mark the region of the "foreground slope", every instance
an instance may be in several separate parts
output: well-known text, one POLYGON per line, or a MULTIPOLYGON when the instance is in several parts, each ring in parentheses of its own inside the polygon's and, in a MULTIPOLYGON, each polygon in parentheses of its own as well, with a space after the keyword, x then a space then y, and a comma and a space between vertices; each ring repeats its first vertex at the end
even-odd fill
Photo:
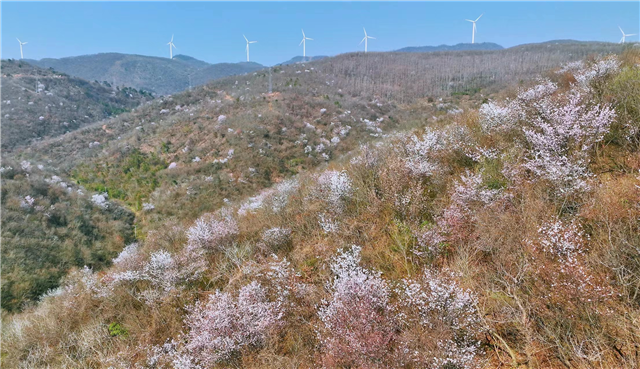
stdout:
POLYGON ((144 102, 153 99, 149 93, 129 88, 117 88, 108 84, 87 81, 50 70, 41 69, 22 61, 12 60, 2 60, 2 146, 4 151, 28 144, 33 141, 61 135, 90 124, 132 109, 144 102))
POLYGON ((470 368, 515 366, 538 367, 637 367, 640 263, 635 247, 640 241, 639 126, 640 54, 630 53, 570 65, 548 74, 548 78, 505 93, 509 99, 491 100, 475 109, 430 120, 414 132, 390 135, 327 167, 284 181, 245 201, 230 201, 218 211, 202 215, 187 227, 172 221, 150 233, 144 241, 127 247, 114 261, 114 267, 98 274, 87 269, 71 274, 61 290, 46 298, 36 310, 13 317, 3 327, 3 359, 7 365, 31 367, 64 366, 177 368, 250 367, 393 367, 470 368))
POLYGON ((54 59, 29 60, 29 63, 45 68, 50 68, 91 81, 104 81, 121 86, 126 86, 153 92, 160 95, 166 95, 186 90, 189 86, 189 75, 198 75, 197 80, 192 81, 192 85, 205 83, 213 79, 219 78, 230 75, 248 73, 264 68, 261 64, 253 63, 239 63, 228 65, 232 63, 210 64, 185 55, 178 55, 173 59, 129 54, 111 53, 102 53, 100 54, 54 59))

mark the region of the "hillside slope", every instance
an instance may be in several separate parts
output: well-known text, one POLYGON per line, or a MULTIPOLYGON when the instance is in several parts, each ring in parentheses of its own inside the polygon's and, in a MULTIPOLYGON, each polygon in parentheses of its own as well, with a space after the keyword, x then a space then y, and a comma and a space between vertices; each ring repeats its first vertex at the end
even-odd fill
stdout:
POLYGON ((13 60, 1 60, 2 80, 2 149, 7 151, 34 141, 65 134, 90 124, 132 109, 144 102, 153 99, 149 93, 129 88, 115 88, 108 84, 90 82, 60 73, 35 67, 25 62, 13 60))
POLYGON ((138 55, 114 53, 103 53, 92 55, 87 55, 57 59, 27 60, 28 62, 43 68, 49 68, 91 81, 103 81, 120 86, 126 86, 153 92, 160 95, 166 95, 185 90, 189 87, 189 74, 195 75, 199 71, 206 68, 208 72, 200 73, 198 83, 205 83, 212 79, 235 74, 242 74, 252 72, 264 67, 256 63, 237 63, 234 68, 230 68, 228 63, 210 64, 188 56, 178 55, 173 59, 138 55))
POLYGON ((105 199, 102 195, 92 196, 83 188, 63 179, 49 166, 26 161, 18 162, 4 154, 0 174, 2 181, 2 281, 1 294, 3 311, 18 311, 32 304, 48 291, 59 287, 61 278, 73 267, 80 268, 86 266, 98 270, 108 265, 123 247, 134 240, 133 213, 105 199))
MULTIPOLYGON (((18 367, 74 366, 168 368, 264 367, 397 368, 577 367, 638 367, 640 259, 636 247, 640 242, 640 110, 640 53, 629 53, 570 64, 548 71, 540 81, 525 81, 478 106, 425 119, 430 109, 428 100, 414 98, 411 103, 397 104, 398 125, 414 123, 416 129, 385 136, 334 162, 288 179, 247 199, 229 200, 221 207, 186 225, 170 218, 143 240, 124 249, 108 270, 99 273, 83 270, 70 274, 59 293, 46 297, 37 309, 12 317, 3 326, 3 364, 18 367)), ((290 82, 314 97, 323 84, 307 85, 314 77, 326 82, 326 70, 316 63, 305 72, 294 67, 282 73, 284 81, 306 72, 310 77, 290 82)), ((237 91, 237 105, 264 101, 237 91)), ((307 104, 290 105, 287 114, 304 110, 307 104)), ((253 130, 257 137, 268 140, 273 133, 253 130)), ((379 100, 369 107, 385 108, 386 101, 379 100)), ((247 115, 256 105, 244 105, 242 112, 247 115)), ((345 111, 324 111, 339 118, 345 111)), ((196 121, 184 127, 212 124, 196 121)), ((182 198, 199 193, 195 187, 182 198)))
POLYGON ((360 145, 395 131, 437 121, 477 106, 494 91, 500 91, 513 80, 527 80, 536 76, 542 66, 554 67, 578 57, 545 48, 533 53, 480 52, 416 54, 347 54, 314 62, 272 68, 273 94, 267 95, 269 77, 264 71, 220 80, 187 92, 149 102, 128 113, 92 125, 64 136, 43 141, 19 151, 18 159, 53 167, 64 181, 75 181, 90 191, 107 194, 108 198, 135 212, 139 239, 171 219, 181 224, 191 222, 204 212, 214 211, 229 202, 238 200, 343 156, 360 145), (504 67, 503 74, 478 84, 472 74, 504 67), (433 89, 432 81, 439 81, 440 89, 433 89))

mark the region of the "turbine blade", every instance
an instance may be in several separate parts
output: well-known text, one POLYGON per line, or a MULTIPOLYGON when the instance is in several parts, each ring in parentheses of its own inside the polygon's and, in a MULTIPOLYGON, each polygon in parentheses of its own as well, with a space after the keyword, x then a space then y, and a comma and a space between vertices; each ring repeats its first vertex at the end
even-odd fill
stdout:
POLYGON ((311 38, 305 38, 308 40, 314 40, 311 38))
POLYGON ((365 36, 367 35, 366 30, 363 26, 363 28, 365 36))
POLYGON ((367 37, 371 39, 377 39, 375 37, 369 36, 367 37))
MULTIPOLYGON (((27 44, 29 42, 22 42, 24 43, 20 43, 23 45, 27 44)), ((633 35, 633 34, 632 33, 632 35, 633 35)))
POLYGON ((367 37, 365 36, 361 41, 359 44, 359 45, 363 43, 361 42, 364 42, 367 37))
POLYGON ((244 39, 248 42, 249 42, 245 35, 243 34, 244 39))
POLYGON ((622 34, 624 34, 624 32, 619 25, 619 28, 622 34))
POLYGON ((477 22, 483 15, 482 13, 475 21, 477 22))
POLYGON ((22 42, 17 38, 17 39, 19 42, 20 43, 22 42))
MULTIPOLYGON (((629 36, 634 36, 637 34, 628 34, 624 35, 628 37, 629 36)), ((26 43, 27 42, 23 43, 26 44, 26 43)))
POLYGON ((304 39, 300 42, 299 46, 303 44, 305 41, 305 39, 304 39))
POLYGON ((303 30, 302 29, 303 39, 305 36, 305 34, 303 30))
POLYGON ((251 41, 248 43, 253 44, 251 43, 256 43, 259 41, 251 41))
POLYGON ((469 22, 475 23, 475 21, 467 19, 464 19, 469 22))

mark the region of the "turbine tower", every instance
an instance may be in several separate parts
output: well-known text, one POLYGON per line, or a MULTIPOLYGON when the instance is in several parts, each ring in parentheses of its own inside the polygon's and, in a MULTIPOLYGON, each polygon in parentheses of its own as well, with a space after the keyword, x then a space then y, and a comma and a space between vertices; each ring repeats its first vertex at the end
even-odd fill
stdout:
POLYGON ((20 45, 21 60, 22 58, 23 60, 23 45, 27 44, 29 42, 22 42, 18 39, 17 39, 20 45))
POLYGON ((247 62, 249 62, 249 44, 256 43, 258 42, 256 41, 250 41, 245 37, 247 36, 243 35, 246 41, 246 48, 247 58, 247 62))
POLYGON ((302 29, 303 38, 300 44, 298 46, 303 45, 303 61, 305 61, 306 57, 306 40, 314 40, 311 38, 306 37, 306 36, 303 30, 302 29))
POLYGON ((167 45, 169 45, 170 53, 170 59, 172 59, 173 58, 172 53, 172 48, 176 48, 177 50, 177 47, 173 44, 173 40, 174 36, 173 34, 172 37, 170 41, 167 45))
POLYGON ((467 19, 465 20, 473 23, 472 31, 472 45, 475 41, 476 26, 476 22, 481 18, 483 14, 481 14, 475 21, 467 19))
POLYGON ((622 30, 620 26, 619 27, 619 28, 622 34, 622 37, 619 43, 625 43, 626 37, 629 36, 633 36, 637 34, 625 34, 623 30, 622 30))
POLYGON ((375 37, 368 36, 366 32, 366 30, 363 26, 364 34, 365 35, 363 39, 360 43, 361 45, 363 41, 365 44, 365 52, 366 54, 367 50, 368 39, 375 39, 375 37))

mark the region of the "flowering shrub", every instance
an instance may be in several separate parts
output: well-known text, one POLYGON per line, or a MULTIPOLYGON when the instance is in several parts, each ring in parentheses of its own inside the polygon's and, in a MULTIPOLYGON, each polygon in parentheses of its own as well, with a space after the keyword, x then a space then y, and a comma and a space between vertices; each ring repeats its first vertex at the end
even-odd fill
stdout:
POLYGON ((109 204, 107 200, 108 195, 106 194, 108 193, 104 193, 100 194, 94 194, 91 199, 92 202, 96 205, 102 208, 107 208, 109 204))
POLYGON ((555 185, 560 193, 567 194, 588 189, 587 179, 590 175, 587 166, 589 162, 588 151, 605 136, 616 115, 614 110, 607 105, 603 106, 598 105, 589 106, 586 101, 588 96, 578 91, 572 91, 566 96, 560 96, 559 100, 544 99, 536 104, 537 113, 532 122, 534 127, 523 130, 530 147, 528 158, 525 167, 541 178, 545 178, 555 185))
POLYGON ((427 130, 420 139, 416 136, 411 136, 410 141, 404 148, 406 157, 406 168, 413 174, 419 176, 428 176, 434 174, 439 168, 438 164, 434 162, 431 156, 436 152, 444 148, 441 136, 437 131, 427 130))
POLYGON ((237 299, 228 293, 218 292, 210 296, 206 302, 201 302, 192 307, 185 321, 188 331, 186 338, 185 349, 196 361, 205 366, 210 366, 227 359, 244 347, 260 345, 265 341, 269 332, 280 324, 284 311, 279 302, 270 302, 263 287, 258 283, 254 281, 240 290, 237 299))
MULTIPOLYGON (((541 226, 538 231, 538 241, 533 243, 534 249, 538 251, 543 255, 533 256, 536 260, 538 281, 543 283, 544 288, 549 290, 548 295, 558 302, 574 299, 582 303, 596 301, 610 298, 616 294, 604 278, 593 273, 587 266, 584 260, 584 256, 586 252, 586 243, 588 239, 583 233, 575 222, 568 224, 557 219, 541 226)), ((566 309, 571 308, 567 303, 566 309)))
POLYGON ((238 210, 238 214, 242 216, 256 211, 266 206, 276 213, 280 212, 287 204, 291 195, 301 186, 296 178, 292 178, 283 181, 271 188, 266 189, 260 192, 257 196, 249 198, 246 202, 242 204, 238 210))
POLYGON ((291 231, 292 230, 278 227, 274 227, 276 228, 271 228, 263 232, 262 236, 262 240, 267 247, 271 250, 276 250, 285 246, 290 242, 291 231))
POLYGON ((341 366, 371 367, 389 354, 389 346, 395 336, 394 317, 389 300, 389 289, 386 282, 381 278, 380 274, 363 268, 358 265, 360 261, 360 248, 354 245, 351 250, 340 252, 330 265, 335 278, 329 287, 332 292, 331 298, 323 304, 318 313, 322 323, 319 330, 324 354, 323 358, 325 365, 332 367, 341 366))
POLYGON ((490 205, 500 198, 502 194, 502 189, 489 189, 483 182, 482 173, 474 174, 467 170, 465 175, 462 175, 460 181, 456 182, 454 192, 452 195, 451 200, 458 205, 467 210, 469 210, 469 206, 475 203, 485 206, 490 205))
POLYGON ((132 269, 140 265, 140 260, 142 257, 139 251, 139 246, 137 243, 133 243, 126 246, 120 253, 117 257, 112 260, 114 266, 124 269, 132 269))
POLYGON ((416 236, 417 246, 412 251, 415 255, 423 257, 435 257, 441 252, 445 242, 447 241, 446 232, 446 228, 439 221, 434 225, 430 226, 426 226, 419 230, 414 232, 415 238, 416 236))
POLYGON ((578 71, 573 74, 577 82, 583 87, 588 87, 592 81, 603 77, 609 74, 619 71, 620 65, 620 61, 615 57, 606 57, 597 61, 588 67, 584 69, 578 71))
POLYGON ((379 162, 379 158, 376 150, 373 149, 370 144, 360 145, 360 151, 359 155, 351 159, 350 163, 355 166, 362 166, 366 168, 372 168, 376 166, 379 162))
POLYGON ((487 133, 496 130, 508 129, 513 127, 517 119, 517 112, 512 105, 510 105, 503 107, 491 101, 482 105, 479 110, 480 120, 480 124, 484 132, 487 133))
POLYGON ((195 224, 187 230, 187 236, 190 247, 195 247, 212 250, 219 249, 234 236, 239 232, 237 224, 232 218, 217 219, 213 214, 205 214, 196 220, 195 224))
POLYGON ((440 367, 473 368, 479 367, 479 342, 475 337, 481 330, 478 314, 476 309, 477 297, 469 290, 460 287, 456 280, 456 275, 448 270, 438 273, 426 269, 421 278, 414 280, 405 280, 403 284, 398 291, 400 303, 403 309, 401 315, 403 321, 409 328, 407 332, 400 340, 400 352, 405 354, 404 360, 418 366, 427 367, 440 367), (409 333, 413 330, 428 330, 433 342, 424 342, 412 339, 409 333))
POLYGON ((174 255, 165 250, 159 250, 152 253, 145 262, 137 244, 133 244, 126 247, 114 261, 115 270, 103 277, 102 281, 112 288, 118 285, 143 281, 148 283, 148 287, 141 289, 140 296, 148 303, 153 303, 182 288, 185 283, 197 279, 206 268, 206 262, 200 249, 194 249, 187 246, 179 254, 174 255))
POLYGON ((341 213, 344 209, 346 199, 347 200, 352 196, 354 189, 350 178, 346 171, 341 171, 327 170, 318 177, 317 184, 314 194, 317 197, 326 201, 330 210, 336 213, 341 213))
POLYGON ((31 208, 33 205, 35 201, 35 199, 29 195, 27 195, 21 201, 21 202, 20 206, 23 208, 31 208))
POLYGON ((531 102, 540 100, 547 97, 551 95, 557 91, 557 85, 549 80, 543 80, 542 82, 530 88, 523 91, 520 91, 517 97, 521 102, 531 102))

